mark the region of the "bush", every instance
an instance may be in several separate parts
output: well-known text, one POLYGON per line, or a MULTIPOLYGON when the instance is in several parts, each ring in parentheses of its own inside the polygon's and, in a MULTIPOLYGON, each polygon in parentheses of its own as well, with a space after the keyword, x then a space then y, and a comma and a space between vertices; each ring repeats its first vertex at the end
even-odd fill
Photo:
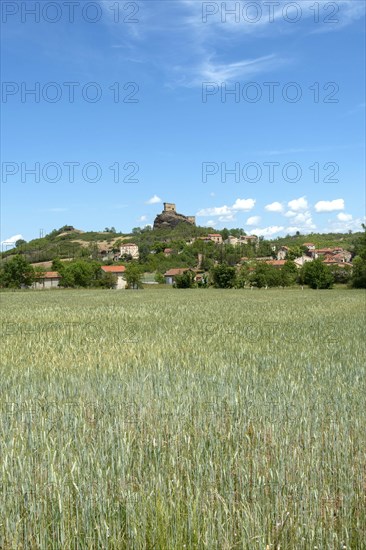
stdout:
POLYGON ((187 270, 189 271, 187 271, 181 275, 176 276, 175 281, 174 287, 177 288, 193 288, 195 285, 195 274, 191 271, 187 270))
POLYGON ((328 289, 332 288, 334 282, 334 278, 329 268, 319 259, 306 263, 303 267, 301 271, 300 277, 301 281, 309 286, 313 289, 328 289))
POLYGON ((224 264, 214 266, 211 271, 213 282, 215 288, 234 288, 236 281, 236 269, 224 264))

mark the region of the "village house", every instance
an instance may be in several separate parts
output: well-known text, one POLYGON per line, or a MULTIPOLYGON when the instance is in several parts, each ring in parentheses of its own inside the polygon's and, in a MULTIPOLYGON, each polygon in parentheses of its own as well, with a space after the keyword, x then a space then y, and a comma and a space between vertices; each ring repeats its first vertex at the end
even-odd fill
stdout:
POLYGON ((221 234, 217 234, 219 233, 215 234, 208 234, 208 238, 214 242, 216 244, 222 244, 223 240, 221 234))
POLYGON ((257 257, 256 256, 255 261, 260 262, 266 262, 271 261, 274 259, 270 256, 265 256, 263 257, 257 257))
POLYGON ((104 273, 110 273, 115 276, 117 280, 114 288, 117 290, 125 289, 127 284, 126 280, 124 276, 125 268, 126 270, 125 266, 102 266, 101 268, 104 273))
POLYGON ((238 244, 245 244, 243 245, 251 244, 255 244, 257 245, 259 240, 257 236, 253 235, 249 235, 244 236, 240 236, 238 240, 238 244))
POLYGON ((193 271, 192 269, 188 268, 172 268, 165 272, 164 276, 166 284, 170 284, 171 285, 175 283, 175 280, 176 276, 180 276, 188 271, 193 271))
POLYGON ((308 251, 314 251, 315 249, 315 245, 312 243, 304 243, 303 246, 307 248, 308 251))
POLYGON ((323 263, 329 266, 336 266, 340 267, 347 266, 352 266, 352 264, 348 262, 345 261, 343 257, 339 257, 338 255, 327 255, 322 259, 323 263))
POLYGON ((165 248, 164 251, 164 256, 167 257, 171 256, 174 252, 174 250, 170 248, 165 248))
POLYGON ((333 257, 340 263, 350 262, 352 258, 352 253, 346 250, 345 250, 341 247, 334 247, 332 248, 327 248, 317 249, 316 252, 317 258, 319 255, 323 259, 327 258, 328 257, 333 257))
POLYGON ((173 285, 176 281, 176 277, 181 275, 189 271, 193 273, 195 282, 198 282, 203 280, 204 276, 204 271, 198 268, 172 268, 165 272, 164 276, 166 284, 173 285))
POLYGON ((299 268, 303 267, 305 263, 312 262, 314 258, 304 255, 300 257, 299 257, 294 260, 295 265, 299 268))
POLYGON ((47 289, 60 287, 59 286, 61 280, 61 276, 58 272, 54 271, 47 271, 39 276, 36 281, 32 285, 32 289, 47 289))
POLYGON ((227 239, 223 242, 225 242, 225 244, 229 244, 235 246, 238 244, 238 238, 234 236, 230 235, 229 235, 227 239))
POLYGON ((280 260, 285 260, 285 259, 287 256, 289 249, 287 246, 281 246, 278 251, 277 254, 277 260, 282 261, 280 260))
POLYGON ((227 239, 225 240, 225 244, 230 244, 234 246, 252 244, 258 244, 258 237, 254 235, 242 235, 238 237, 232 236, 234 235, 229 235, 227 239))
POLYGON ((280 260, 267 260, 265 263, 274 267, 278 269, 280 269, 286 264, 286 260, 282 259, 280 260))
POLYGON ((343 250, 342 251, 335 254, 334 253, 334 258, 338 261, 344 263, 350 262, 352 258, 352 254, 349 251, 343 250))
POLYGON ((137 245, 133 243, 125 243, 127 244, 122 244, 120 247, 120 256, 129 255, 131 256, 133 260, 138 260, 139 258, 139 250, 137 245))

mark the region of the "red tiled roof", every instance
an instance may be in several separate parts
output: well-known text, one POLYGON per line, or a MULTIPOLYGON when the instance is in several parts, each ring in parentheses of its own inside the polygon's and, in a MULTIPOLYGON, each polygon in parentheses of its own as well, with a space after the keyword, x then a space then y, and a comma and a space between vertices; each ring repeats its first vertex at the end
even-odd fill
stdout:
POLYGON ((122 243, 121 246, 122 247, 136 247, 137 245, 133 243, 125 243, 127 244, 122 243))
POLYGON ((101 268, 104 272, 109 273, 121 273, 125 272, 125 266, 102 266, 101 268))
POLYGON ((304 246, 316 246, 312 243, 304 243, 304 246))
POLYGON ((180 275, 186 272, 187 271, 189 271, 189 268, 172 268, 165 273, 164 276, 173 276, 180 275))
POLYGON ((284 266, 286 262, 286 260, 266 260, 265 263, 267 263, 267 264, 280 267, 280 266, 284 266))
POLYGON ((208 234, 209 237, 221 237, 221 234, 208 234))
POLYGON ((41 274, 39 278, 44 279, 59 278, 61 277, 59 273, 56 271, 47 271, 43 274, 41 274))
POLYGON ((317 249, 316 252, 320 254, 333 254, 336 252, 343 252, 343 248, 339 247, 336 247, 332 248, 325 248, 317 249))

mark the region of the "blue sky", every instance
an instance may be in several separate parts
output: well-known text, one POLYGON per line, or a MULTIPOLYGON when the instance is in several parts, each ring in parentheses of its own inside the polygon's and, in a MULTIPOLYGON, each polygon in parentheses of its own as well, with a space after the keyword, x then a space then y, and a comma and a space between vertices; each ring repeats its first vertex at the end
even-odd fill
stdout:
POLYGON ((134 227, 151 224, 165 201, 176 203, 178 212, 197 216, 197 224, 216 227, 243 227, 247 232, 272 237, 296 232, 358 230, 365 214, 365 67, 365 3, 361 0, 277 2, 226 2, 226 14, 219 2, 203 2, 186 0, 75 2, 72 15, 69 6, 60 0, 57 8, 49 2, 2 2, 3 51, 2 56, 2 196, 1 241, 20 235, 28 240, 66 224, 85 230, 102 230, 109 225, 127 233, 134 227), (25 11, 33 6, 35 15, 25 11))

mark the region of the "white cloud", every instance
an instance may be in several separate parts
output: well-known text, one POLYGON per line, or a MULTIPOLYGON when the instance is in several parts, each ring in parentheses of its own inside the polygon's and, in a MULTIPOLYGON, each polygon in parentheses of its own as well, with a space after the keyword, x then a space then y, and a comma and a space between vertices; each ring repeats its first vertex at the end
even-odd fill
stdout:
POLYGON ((145 222, 147 220, 147 216, 143 215, 137 220, 140 222, 145 222))
POLYGON ((289 217, 293 223, 301 224, 309 226, 313 225, 312 224, 312 219, 310 211, 303 212, 299 212, 289 211, 284 214, 285 217, 289 217))
POLYGON ((257 228, 252 231, 252 234, 259 236, 264 236, 266 237, 275 235, 284 231, 284 227, 282 226, 268 226, 270 227, 262 228, 257 228))
POLYGON ((17 234, 19 235, 15 235, 1 242, 1 246, 2 246, 5 252, 6 248, 11 248, 12 245, 15 245, 16 241, 17 241, 24 238, 23 237, 21 234, 17 234))
POLYGON ((254 208, 256 200, 252 199, 237 199, 232 207, 233 210, 249 211, 254 208))
POLYGON ((230 221, 235 219, 234 216, 238 211, 249 211, 254 208, 256 201, 253 199, 237 199, 233 205, 231 206, 224 205, 219 207, 214 207, 202 209, 196 214, 198 217, 215 216, 220 216, 221 220, 218 221, 230 221))
POLYGON ((342 213, 342 212, 337 215, 338 220, 342 222, 347 222, 352 220, 353 218, 354 217, 350 214, 342 213))
POLYGON ((362 231, 361 224, 366 222, 366 218, 359 218, 353 219, 345 221, 337 220, 328 220, 329 226, 324 228, 324 232, 328 232, 343 233, 349 231, 357 231, 355 232, 362 231))
POLYGON ((288 235, 294 234, 298 231, 302 234, 307 234, 312 232, 313 230, 313 229, 305 227, 297 226, 290 226, 286 228, 286 234, 290 234, 288 235))
POLYGON ((229 215, 227 216, 221 216, 218 218, 218 222, 224 223, 228 222, 235 221, 235 217, 233 215, 229 215))
POLYGON ((328 201, 320 201, 315 204, 315 208, 316 212, 320 213, 323 212, 330 212, 340 210, 344 210, 345 206, 344 203, 344 199, 334 199, 336 200, 328 201))
POLYGON ((249 217, 246 222, 246 225, 250 226, 259 224, 261 219, 259 216, 251 216, 253 217, 249 217))
POLYGON ((306 197, 301 197, 288 202, 288 207, 293 211, 297 212, 302 210, 306 210, 308 207, 308 203, 306 197))
POLYGON ((283 210, 283 205, 279 202, 274 202, 265 206, 265 210, 270 212, 274 212, 281 213, 283 210))
POLYGON ((150 198, 150 199, 145 202, 145 204, 149 204, 149 205, 161 203, 162 201, 162 199, 156 195, 155 195, 150 198))
POLYGON ((215 216, 226 215, 230 214, 231 210, 228 206, 224 206, 220 207, 215 207, 203 209, 202 209, 195 215, 203 217, 208 216, 215 216))

